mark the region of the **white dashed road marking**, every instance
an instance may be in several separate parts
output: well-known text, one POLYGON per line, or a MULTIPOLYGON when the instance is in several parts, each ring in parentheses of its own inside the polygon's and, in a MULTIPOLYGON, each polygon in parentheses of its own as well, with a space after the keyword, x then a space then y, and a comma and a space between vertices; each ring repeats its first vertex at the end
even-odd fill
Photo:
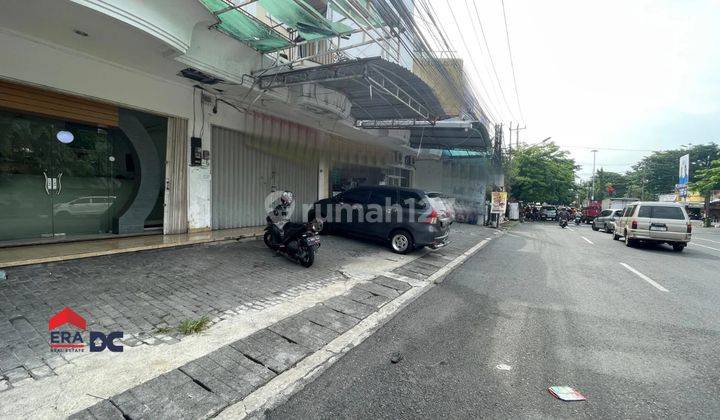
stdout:
POLYGON ((720 249, 712 247, 707 246, 705 245, 694 243, 690 243, 690 245, 697 246, 709 249, 716 251, 720 251, 720 249))
POLYGON ((585 237, 583 236, 580 237, 587 242, 592 245, 594 245, 594 243, 585 237))
POLYGON ((628 270, 635 274, 639 277, 647 282, 659 290, 664 292, 668 292, 668 289, 665 288, 647 276, 625 263, 619 263, 628 270))

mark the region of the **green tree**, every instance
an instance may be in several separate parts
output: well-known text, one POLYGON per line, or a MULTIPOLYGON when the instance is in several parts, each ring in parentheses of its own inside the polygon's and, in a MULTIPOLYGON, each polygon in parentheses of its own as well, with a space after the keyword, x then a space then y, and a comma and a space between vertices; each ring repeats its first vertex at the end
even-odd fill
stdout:
MULTIPOLYGON (((595 183, 595 193, 594 195, 596 200, 602 200, 611 197, 626 197, 628 180, 625 175, 615 172, 605 171, 602 167, 596 172, 595 183), (611 187, 615 190, 612 193, 608 192, 609 187, 611 187)), ((588 181, 589 189, 592 189, 592 181, 588 181)))
POLYGON ((559 204, 568 204, 575 200, 576 195, 575 174, 577 167, 566 151, 561 151, 557 145, 551 142, 546 144, 520 148, 515 151, 509 163, 508 178, 507 182, 513 197, 521 201, 530 202, 543 202, 559 204))
POLYGON ((694 191, 697 191, 705 197, 705 206, 706 216, 708 213, 712 191, 720 189, 720 159, 713 160, 706 167, 699 169, 695 172, 695 181, 690 183, 689 188, 694 191))
POLYGON ((672 150, 654 152, 633 166, 631 171, 626 174, 628 195, 645 199, 656 199, 658 194, 672 193, 678 180, 679 161, 680 157, 686 154, 690 154, 690 180, 694 179, 697 171, 707 168, 713 160, 720 158, 720 148, 714 143, 699 145, 672 150))

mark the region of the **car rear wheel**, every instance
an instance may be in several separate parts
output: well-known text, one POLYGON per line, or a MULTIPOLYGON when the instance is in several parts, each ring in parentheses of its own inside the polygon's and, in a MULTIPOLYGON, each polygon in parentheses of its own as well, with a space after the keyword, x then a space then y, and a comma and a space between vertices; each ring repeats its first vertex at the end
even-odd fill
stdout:
POLYGON ((685 247, 685 244, 679 243, 673 243, 672 246, 674 251, 677 252, 682 252, 685 247))
POLYGON ((599 229, 596 225, 594 221, 593 220, 592 226, 591 226, 593 231, 599 231, 599 229))
POLYGON ((403 230, 400 230, 393 233, 390 240, 390 244, 393 251, 400 254, 405 254, 411 251, 413 248, 412 236, 408 232, 403 230))
POLYGON ((607 223, 606 225, 605 223, 604 228, 605 233, 612 233, 612 231, 607 223))
POLYGON ((634 239, 630 239, 627 233, 626 231, 624 236, 625 238, 625 244, 627 247, 631 247, 635 246, 636 242, 634 239))

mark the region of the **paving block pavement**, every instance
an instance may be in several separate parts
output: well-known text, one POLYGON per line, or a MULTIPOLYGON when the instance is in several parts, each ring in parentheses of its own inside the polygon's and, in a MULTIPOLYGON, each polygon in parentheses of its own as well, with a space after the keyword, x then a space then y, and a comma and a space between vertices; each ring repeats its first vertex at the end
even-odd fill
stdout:
MULTIPOLYGON (((188 392, 199 392, 183 382, 181 387, 174 388, 175 398, 167 397, 168 386, 161 380, 151 380, 110 399, 126 419, 145 418, 169 418, 173 416, 192 417, 208 417, 241 400, 276 376, 290 369, 303 359, 327 344, 388 303, 412 288, 407 282, 385 276, 376 276, 369 281, 359 283, 342 295, 334 297, 225 346, 164 375, 175 377, 180 373, 188 377, 195 384, 216 397, 201 393, 195 399, 187 398, 188 392), (181 398, 184 412, 174 408, 181 398), (163 401, 163 406, 158 406, 157 401, 163 401), (146 395, 143 400, 137 395, 146 395), (136 397, 131 400, 127 395, 136 397)), ((460 255, 480 240, 474 237, 475 242, 469 241, 463 244, 464 249, 451 250, 446 255, 460 255)), ((94 406, 75 414, 70 418, 84 418, 98 408, 94 406)), ((430 276, 442 267, 431 265, 435 270, 426 267, 426 276, 430 276)))
MULTIPOLYGON (((86 419, 103 409, 110 410, 110 416, 116 416, 115 409, 126 419, 208 418, 216 414, 224 408, 241 400, 279 374, 291 368, 301 360, 339 336, 360 320, 321 303, 248 336, 189 363, 72 415, 70 419, 86 419), (331 316, 328 311, 336 313, 331 316), (332 325, 338 329, 328 328, 332 325)), ((355 300, 352 296, 361 296, 368 284, 385 287, 373 282, 356 285, 343 297, 369 309, 365 313, 369 316, 386 303, 371 307, 355 300)))
MULTIPOLYGON (((47 325, 49 318, 66 305, 87 319, 89 331, 124 331, 123 345, 171 345, 184 337, 174 329, 184 320, 208 316, 214 323, 252 309, 259 310, 292 300, 303 293, 319 289, 344 277, 341 268, 362 258, 396 260, 397 256, 378 244, 325 235, 315 265, 307 269, 271 252, 259 241, 215 244, 123 254, 6 269, 8 278, 0 284, 0 383, 0 392, 26 382, 57 375, 59 369, 86 353, 53 353, 49 351, 47 325)), ((301 349, 312 350, 327 342, 331 335, 345 331, 410 286, 389 277, 378 277, 361 288, 353 289, 350 295, 330 299, 323 307, 307 312, 301 325, 279 325, 275 328, 282 334, 301 326, 296 337, 280 337, 287 343, 294 341, 301 349)), ((453 225, 452 243, 446 247, 429 253, 394 271, 415 278, 427 278, 432 272, 488 235, 487 230, 475 226, 453 225)), ((295 361, 290 358, 265 365, 279 372, 295 361)))

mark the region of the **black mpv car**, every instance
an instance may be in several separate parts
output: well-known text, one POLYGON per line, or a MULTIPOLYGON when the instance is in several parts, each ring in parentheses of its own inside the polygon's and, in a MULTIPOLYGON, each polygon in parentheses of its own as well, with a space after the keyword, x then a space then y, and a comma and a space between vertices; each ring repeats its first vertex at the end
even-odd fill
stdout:
POLYGON ((437 198, 430 198, 424 190, 387 186, 362 186, 348 190, 333 197, 317 201, 307 215, 310 220, 314 219, 318 211, 324 222, 323 230, 327 229, 328 233, 340 233, 380 240, 389 244, 394 252, 404 254, 416 248, 426 246, 438 248, 447 244, 450 225, 452 221, 448 216, 443 203, 437 198))

